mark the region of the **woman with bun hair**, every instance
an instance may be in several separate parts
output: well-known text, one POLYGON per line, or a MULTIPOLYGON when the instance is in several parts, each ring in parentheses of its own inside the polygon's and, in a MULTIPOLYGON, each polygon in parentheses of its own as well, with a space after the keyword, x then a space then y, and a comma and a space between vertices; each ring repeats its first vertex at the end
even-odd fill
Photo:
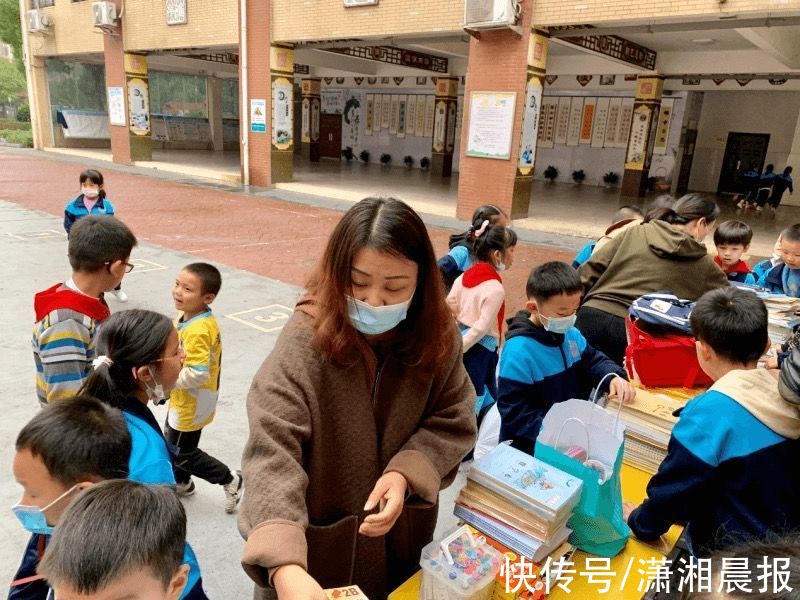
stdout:
POLYGON ((713 228, 719 215, 719 208, 713 201, 699 194, 687 194, 669 206, 660 205, 649 211, 643 224, 633 227, 604 246, 578 269, 585 292, 576 325, 590 344, 619 364, 623 364, 627 340, 625 318, 633 301, 643 295, 660 291, 670 291, 681 299, 696 300, 707 291, 729 285, 726 276, 709 255, 703 240, 713 228))

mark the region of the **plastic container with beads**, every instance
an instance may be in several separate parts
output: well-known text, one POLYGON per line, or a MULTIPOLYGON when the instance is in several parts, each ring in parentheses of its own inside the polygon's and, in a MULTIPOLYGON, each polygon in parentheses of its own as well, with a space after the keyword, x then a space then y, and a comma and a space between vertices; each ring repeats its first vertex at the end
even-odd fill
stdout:
POLYGON ((503 562, 503 555, 487 543, 483 537, 475 537, 468 527, 462 526, 439 542, 434 541, 424 547, 421 554, 420 565, 422 569, 422 579, 419 598, 423 600, 490 600, 494 590, 495 579, 503 562))

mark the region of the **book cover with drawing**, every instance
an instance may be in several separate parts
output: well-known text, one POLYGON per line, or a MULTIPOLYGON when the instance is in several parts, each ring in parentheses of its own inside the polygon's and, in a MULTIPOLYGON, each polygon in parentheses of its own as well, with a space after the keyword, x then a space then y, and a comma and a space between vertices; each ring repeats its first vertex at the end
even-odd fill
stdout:
POLYGON ((541 507, 555 516, 567 507, 571 507, 579 498, 582 481, 568 474, 506 444, 500 444, 472 465, 468 477, 513 501, 519 499, 541 507))

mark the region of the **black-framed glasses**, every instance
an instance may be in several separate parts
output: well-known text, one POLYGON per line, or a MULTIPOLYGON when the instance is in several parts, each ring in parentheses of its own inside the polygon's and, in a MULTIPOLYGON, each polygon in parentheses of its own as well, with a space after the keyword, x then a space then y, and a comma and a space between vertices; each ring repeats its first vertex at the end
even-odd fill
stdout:
MULTIPOLYGON (((125 266, 125 273, 127 274, 132 272, 136 265, 125 261, 122 261, 125 266)), ((110 267, 112 263, 108 261, 104 264, 110 267)))

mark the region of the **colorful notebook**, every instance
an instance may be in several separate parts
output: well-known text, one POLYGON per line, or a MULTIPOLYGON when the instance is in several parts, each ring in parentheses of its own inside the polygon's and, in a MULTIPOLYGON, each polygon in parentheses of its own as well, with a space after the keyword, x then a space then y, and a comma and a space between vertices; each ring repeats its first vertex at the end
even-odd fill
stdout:
POLYGON ((506 444, 501 444, 472 465, 468 477, 514 502, 540 507, 555 517, 567 509, 571 509, 580 497, 582 481, 506 444))

